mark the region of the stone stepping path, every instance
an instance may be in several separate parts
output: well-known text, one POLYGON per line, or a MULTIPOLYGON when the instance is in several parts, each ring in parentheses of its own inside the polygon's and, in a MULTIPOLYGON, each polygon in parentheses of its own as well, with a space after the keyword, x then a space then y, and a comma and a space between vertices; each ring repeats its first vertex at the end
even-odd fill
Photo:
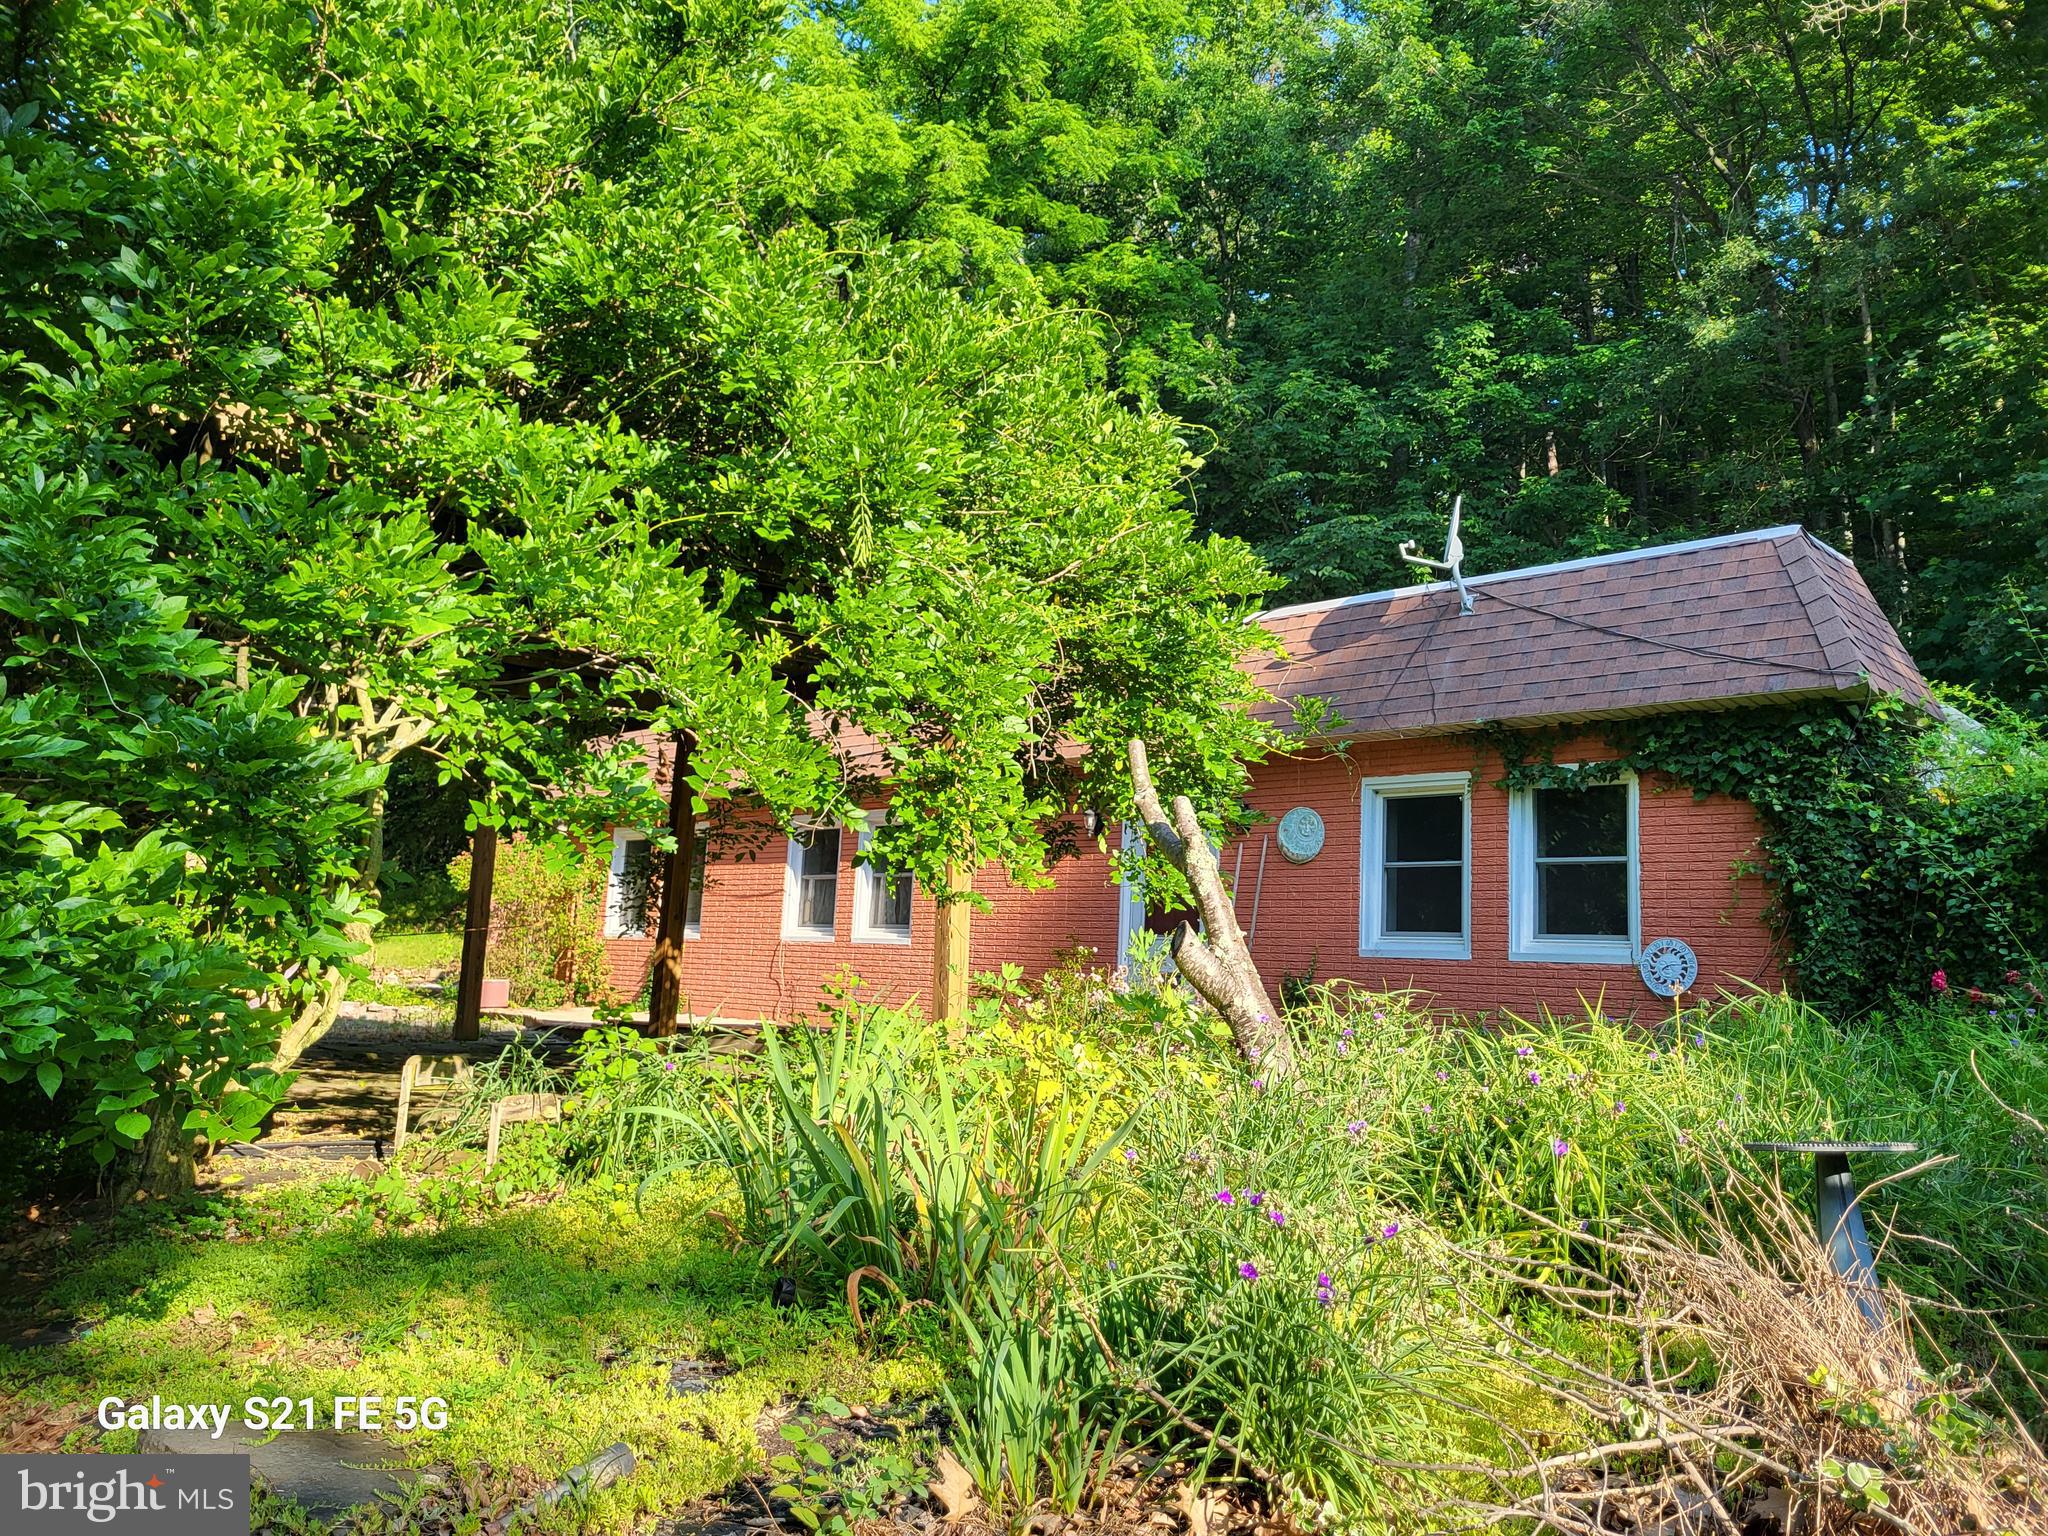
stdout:
POLYGON ((400 1466, 401 1451, 389 1442, 371 1434, 317 1430, 276 1433, 253 1431, 238 1419, 232 1419, 218 1440, 204 1429, 142 1431, 137 1450, 146 1454, 247 1454, 251 1459, 251 1472, 272 1491, 295 1502, 316 1516, 329 1517, 387 1498, 396 1498, 425 1475, 419 1469, 400 1466))

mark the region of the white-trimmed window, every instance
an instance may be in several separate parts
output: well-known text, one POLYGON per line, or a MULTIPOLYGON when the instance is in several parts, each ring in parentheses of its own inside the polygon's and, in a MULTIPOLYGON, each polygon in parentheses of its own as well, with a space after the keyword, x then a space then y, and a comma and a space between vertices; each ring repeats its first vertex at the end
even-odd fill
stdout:
MULTIPOLYGON (((865 860, 856 864, 856 886, 852 937, 854 942, 908 944, 911 938, 911 899, 913 884, 908 874, 891 877, 885 869, 865 860)), ((871 817, 858 836, 858 850, 864 855, 871 850, 875 832, 887 819, 871 817)))
POLYGON ((1462 772, 1371 778, 1363 782, 1360 953, 1391 958, 1470 959, 1470 775, 1462 772))
POLYGON ((782 932, 784 940, 831 943, 834 939, 840 860, 840 830, 835 824, 801 822, 789 840, 782 932))
MULTIPOLYGON (((614 830, 612 859, 607 883, 604 937, 645 939, 656 925, 659 915, 656 850, 644 832, 622 828, 614 830)), ((707 824, 699 823, 694 844, 686 906, 685 940, 700 937, 707 856, 707 824)))
POLYGON ((1511 960, 1620 964, 1633 964, 1639 947, 1638 786, 1632 774, 1607 784, 1517 790, 1510 796, 1510 956, 1511 960))

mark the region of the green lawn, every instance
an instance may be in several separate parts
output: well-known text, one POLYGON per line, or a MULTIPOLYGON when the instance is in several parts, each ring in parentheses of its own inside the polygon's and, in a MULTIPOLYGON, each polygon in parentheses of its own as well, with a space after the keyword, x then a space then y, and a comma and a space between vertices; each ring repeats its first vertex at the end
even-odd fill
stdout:
MULTIPOLYGON (((537 1485, 621 1439, 641 1458, 638 1472, 584 1511, 594 1529, 620 1530, 645 1510, 673 1510, 762 1462, 753 1424, 764 1407, 821 1393, 868 1404, 933 1391, 942 1372, 916 1344, 858 1345, 842 1310, 776 1309, 768 1280, 749 1258, 729 1252, 706 1216, 707 1190, 675 1188, 643 1209, 590 1191, 432 1229, 394 1230, 375 1214, 375 1195, 358 1179, 215 1200, 97 1244, 47 1294, 45 1311, 90 1325, 87 1336, 59 1350, 0 1351, 0 1395, 88 1414, 102 1396, 239 1404, 250 1395, 312 1397, 324 1406, 336 1395, 439 1396, 448 1401, 448 1428, 393 1436, 417 1464, 453 1464, 462 1482, 492 1490, 537 1485), (701 1395, 677 1397, 667 1389, 670 1361, 716 1358, 737 1369, 701 1395)), ((75 1434, 77 1448, 132 1450, 134 1431, 75 1434)))
POLYGON ((414 933, 377 936, 374 944, 373 963, 380 967, 403 969, 423 969, 456 965, 459 961, 461 938, 460 933, 414 933))

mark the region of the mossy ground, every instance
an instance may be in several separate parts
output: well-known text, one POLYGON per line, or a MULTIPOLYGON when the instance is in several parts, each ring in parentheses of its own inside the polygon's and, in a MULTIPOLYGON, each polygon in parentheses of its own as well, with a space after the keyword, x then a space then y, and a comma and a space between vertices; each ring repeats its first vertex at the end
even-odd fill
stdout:
MULTIPOLYGON (((450 1467, 461 1484, 477 1487, 537 1485, 623 1439, 641 1459, 636 1475, 575 1513, 584 1529, 623 1530, 646 1511, 673 1510, 762 1464, 754 1421, 769 1406, 822 1393, 870 1403, 933 1391, 943 1372, 930 1353, 908 1337, 858 1342, 843 1310, 775 1307, 768 1275, 723 1243, 706 1187, 674 1185, 638 1209, 582 1192, 424 1230, 390 1230, 370 1201, 349 1198, 345 1180, 218 1199, 83 1240, 88 1249, 43 1298, 43 1309, 89 1328, 73 1345, 0 1353, 0 1392, 24 1409, 90 1413, 102 1397, 239 1404, 251 1396, 311 1397, 324 1410, 336 1395, 439 1396, 449 1404, 447 1429, 390 1435, 412 1462, 450 1467), (669 1391, 669 1361, 709 1358, 735 1368, 703 1393, 680 1398, 669 1391)), ((74 1433, 71 1449, 132 1450, 134 1430, 74 1433)))

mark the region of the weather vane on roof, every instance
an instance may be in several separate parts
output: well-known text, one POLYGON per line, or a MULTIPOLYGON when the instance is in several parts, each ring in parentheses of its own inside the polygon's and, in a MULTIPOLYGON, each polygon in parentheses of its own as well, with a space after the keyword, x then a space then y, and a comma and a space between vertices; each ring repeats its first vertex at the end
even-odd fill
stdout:
POLYGON ((1456 586, 1459 596, 1459 607, 1462 615, 1473 612, 1473 601, 1462 572, 1464 549, 1459 534, 1462 499, 1460 492, 1454 499, 1443 561, 1437 561, 1418 554, 1414 540, 1404 540, 1399 549, 1401 560, 1411 565, 1448 574, 1456 586))

